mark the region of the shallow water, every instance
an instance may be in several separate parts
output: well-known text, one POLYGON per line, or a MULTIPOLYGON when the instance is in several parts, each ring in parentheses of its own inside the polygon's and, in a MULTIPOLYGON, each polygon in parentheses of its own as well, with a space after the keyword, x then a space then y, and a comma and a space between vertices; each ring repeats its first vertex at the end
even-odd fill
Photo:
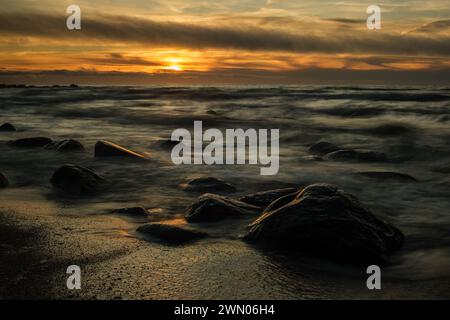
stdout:
POLYGON ((225 221, 217 224, 193 227, 209 231, 216 238, 177 248, 143 241, 136 236, 134 229, 146 220, 106 215, 109 209, 140 205, 152 210, 148 221, 173 221, 182 223, 182 212, 199 195, 181 190, 178 185, 193 177, 212 176, 223 179, 239 188, 233 197, 284 186, 303 186, 317 182, 333 183, 352 193, 382 217, 398 226, 406 235, 405 247, 392 257, 393 265, 385 269, 383 274, 393 286, 385 288, 385 297, 442 296, 450 287, 450 132, 450 88, 400 87, 321 87, 122 87, 40 88, 0 89, 0 122, 11 122, 19 129, 16 133, 0 133, 1 142, 22 137, 45 136, 58 140, 69 138, 79 140, 88 149, 87 153, 65 154, 43 149, 16 149, 0 143, 0 171, 8 177, 12 187, 0 192, 0 197, 13 209, 31 211, 30 202, 53 207, 48 216, 58 215, 58 222, 64 224, 64 216, 79 217, 78 222, 93 237, 106 237, 118 242, 128 240, 121 234, 136 240, 140 249, 122 257, 121 265, 137 274, 141 264, 146 262, 159 269, 161 284, 170 279, 175 286, 153 288, 151 280, 142 280, 144 298, 289 298, 372 297, 365 288, 364 271, 307 258, 303 261, 289 261, 272 253, 265 253, 242 242, 237 237, 245 231, 245 223, 225 221), (170 150, 160 146, 161 141, 168 139, 173 130, 181 127, 193 131, 193 120, 203 120, 204 128, 280 128, 280 173, 275 176, 259 176, 259 166, 173 166, 170 160, 170 150), (92 168, 112 182, 112 189, 96 197, 79 199, 62 199, 54 194, 49 182, 52 173, 63 163, 72 163, 92 168), (364 163, 310 160, 308 146, 319 141, 333 142, 343 149, 372 150, 386 153, 390 161, 381 163, 364 163), (109 140, 147 155, 152 161, 101 160, 93 158, 93 145, 100 139, 109 140), (371 180, 354 173, 373 170, 396 171, 406 173, 418 179, 419 183, 408 183, 371 180), (163 252, 170 263, 165 268, 153 259, 163 252), (106 217, 101 231, 88 220, 106 217), (116 229, 113 221, 123 221, 124 227, 116 229))

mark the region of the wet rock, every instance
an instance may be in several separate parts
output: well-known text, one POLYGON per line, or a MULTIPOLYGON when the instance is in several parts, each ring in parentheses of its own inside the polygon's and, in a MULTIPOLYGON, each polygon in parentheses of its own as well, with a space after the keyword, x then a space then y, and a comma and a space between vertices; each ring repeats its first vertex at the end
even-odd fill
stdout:
POLYGON ((9 184, 9 182, 7 178, 1 173, 0 174, 0 188, 4 188, 8 186, 9 184))
POLYGON ((309 152, 316 155, 322 155, 322 156, 335 151, 339 150, 339 147, 331 143, 327 142, 320 142, 316 143, 309 148, 309 152))
POLYGON ((266 191, 248 195, 241 198, 238 200, 252 205, 264 208, 266 207, 274 201, 282 197, 295 193, 299 191, 297 188, 285 188, 283 189, 279 189, 266 191))
POLYGON ((147 236, 164 242, 170 244, 177 245, 186 243, 205 238, 209 235, 203 232, 188 229, 184 227, 172 225, 157 223, 149 223, 138 227, 137 231, 147 236))
POLYGON ((331 185, 325 184, 315 184, 307 187, 297 194, 286 196, 276 201, 269 206, 262 215, 251 224, 249 232, 245 235, 244 239, 284 250, 290 253, 299 251, 350 263, 366 265, 371 264, 387 264, 389 255, 401 246, 404 236, 397 228, 383 221, 376 216, 353 196, 331 185))
POLYGON ((50 181, 56 189, 70 196, 75 196, 75 197, 94 194, 102 191, 106 180, 88 168, 74 165, 64 165, 57 170, 53 175, 50 181))
POLYGON ((415 178, 407 174, 397 172, 381 171, 368 171, 366 172, 357 172, 357 175, 363 176, 371 179, 375 179, 385 181, 389 181, 408 182, 417 182, 419 181, 415 178))
POLYGON ((396 136, 408 134, 413 132, 414 128, 408 125, 400 123, 391 123, 389 124, 385 124, 372 128, 367 129, 367 132, 371 133, 371 134, 383 136, 396 136))
POLYGON ((53 142, 52 141, 51 139, 46 137, 32 137, 30 138, 24 138, 11 141, 8 142, 8 145, 16 147, 43 147, 53 142))
POLYGON ((216 111, 212 110, 208 110, 207 109, 206 114, 211 115, 217 115, 218 113, 216 111))
POLYGON ((203 178, 198 178, 190 180, 186 184, 182 184, 181 187, 182 189, 187 191, 202 192, 217 192, 219 191, 232 192, 236 191, 236 188, 230 184, 220 179, 212 177, 201 177, 203 178))
POLYGON ((84 147, 81 143, 77 141, 72 139, 67 139, 69 140, 64 140, 57 142, 53 142, 45 146, 45 148, 49 149, 53 149, 61 152, 72 151, 85 151, 84 147))
POLYGON ((256 214, 261 212, 261 208, 240 201, 214 194, 204 194, 193 204, 185 211, 185 217, 188 222, 213 222, 231 218, 239 218, 246 217, 249 215, 256 214))
POLYGON ((95 146, 95 157, 125 157, 137 159, 146 159, 146 157, 145 156, 138 153, 125 148, 121 146, 108 141, 98 141, 95 146))
POLYGON ((113 210, 113 213, 126 215, 139 216, 147 216, 148 214, 148 210, 142 207, 132 207, 130 208, 122 208, 113 210))
POLYGON ((330 153, 325 156, 325 159, 329 160, 340 161, 351 161, 372 162, 386 162, 387 158, 386 154, 378 152, 370 151, 345 150, 339 150, 330 153))
POLYGON ((11 132, 16 131, 16 128, 10 123, 5 123, 0 126, 0 131, 5 132, 11 132))

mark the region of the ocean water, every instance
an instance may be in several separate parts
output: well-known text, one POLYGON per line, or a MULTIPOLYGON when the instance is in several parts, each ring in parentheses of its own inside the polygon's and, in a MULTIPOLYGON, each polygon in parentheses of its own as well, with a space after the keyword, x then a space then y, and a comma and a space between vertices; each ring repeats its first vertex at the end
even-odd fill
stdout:
MULTIPOLYGON (((184 247, 172 248, 142 240, 135 232, 136 227, 147 221, 170 221, 181 224, 184 209, 200 195, 181 190, 179 185, 192 178, 211 176, 223 179, 237 187, 234 197, 280 187, 303 186, 318 182, 332 183, 353 194, 380 216, 398 226, 406 236, 404 247, 392 257, 393 264, 384 271, 389 283, 383 297, 416 297, 425 292, 425 296, 449 298, 450 268, 450 88, 420 87, 352 87, 318 86, 278 87, 87 87, 71 88, 57 87, 0 88, 0 122, 11 122, 18 128, 17 132, 0 134, 0 171, 11 180, 11 188, 0 192, 0 197, 12 207, 39 203, 43 207, 51 205, 60 222, 64 225, 64 216, 79 217, 77 221, 96 237, 94 227, 88 221, 107 214, 110 209, 140 205, 150 209, 151 215, 146 220, 120 217, 125 223, 121 229, 105 226, 97 236, 125 242, 116 234, 120 231, 137 240, 142 253, 122 263, 123 268, 131 268, 145 280, 145 271, 135 271, 139 263, 148 263, 162 252, 172 263, 166 268, 174 273, 173 286, 152 287, 150 281, 143 284, 148 293, 141 298, 223 298, 244 297, 248 298, 371 297, 365 288, 364 271, 311 259, 292 262, 281 256, 274 259, 238 239, 249 221, 234 222, 225 221, 212 225, 193 225, 214 235, 214 240, 203 241, 184 247), (243 165, 172 165, 169 149, 162 146, 174 129, 185 128, 192 131, 194 120, 202 120, 204 128, 232 129, 237 128, 280 129, 280 172, 274 176, 260 176, 259 166, 243 165), (113 182, 110 190, 95 197, 76 199, 61 199, 53 193, 49 180, 53 172, 65 162, 89 167, 113 182), (309 146, 319 141, 331 142, 343 149, 368 150, 386 153, 388 161, 379 163, 372 162, 319 161, 310 157, 309 146), (34 136, 46 136, 56 140, 75 139, 81 142, 88 152, 71 154, 42 149, 16 149, 4 144, 8 140, 34 136), (108 140, 146 155, 152 160, 148 162, 95 159, 92 150, 97 140, 108 140), (355 173, 362 171, 392 171, 408 174, 418 179, 417 183, 367 179, 355 173), (180 268, 191 268, 180 276, 180 268)), ((161 277, 168 279, 172 278, 164 273, 161 277)))

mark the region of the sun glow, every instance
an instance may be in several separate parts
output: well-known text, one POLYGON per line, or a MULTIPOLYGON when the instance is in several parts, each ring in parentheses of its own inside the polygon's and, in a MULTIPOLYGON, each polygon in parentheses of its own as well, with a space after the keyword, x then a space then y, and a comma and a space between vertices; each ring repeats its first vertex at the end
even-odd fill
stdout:
POLYGON ((180 66, 176 65, 172 65, 170 66, 169 66, 165 68, 166 70, 175 71, 183 71, 183 70, 180 66))

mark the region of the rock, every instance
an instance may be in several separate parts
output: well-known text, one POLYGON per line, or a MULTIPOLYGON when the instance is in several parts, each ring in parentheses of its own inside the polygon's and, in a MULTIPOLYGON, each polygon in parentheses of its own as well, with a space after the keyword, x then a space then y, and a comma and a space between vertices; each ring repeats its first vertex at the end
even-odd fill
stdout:
POLYGON ((209 234, 202 232, 193 230, 178 226, 158 223, 149 223, 141 226, 137 228, 137 231, 145 235, 170 244, 177 245, 205 238, 209 234))
POLYGON ((5 123, 0 126, 0 131, 7 132, 11 132, 16 131, 16 128, 10 123, 5 123))
POLYGON ((106 181, 105 179, 89 169, 84 167, 73 165, 64 165, 57 170, 53 175, 50 181, 55 188, 70 196, 79 196, 95 194, 101 191, 106 181))
POLYGON ((325 159, 329 160, 340 161, 352 161, 373 162, 386 162, 387 158, 386 154, 378 152, 370 151, 343 150, 339 150, 330 153, 325 156, 325 159))
POLYGON ((85 151, 85 149, 83 145, 79 142, 75 140, 69 139, 68 140, 64 140, 57 142, 53 142, 45 146, 45 148, 50 149, 54 149, 61 152, 70 151, 85 151))
POLYGON ((113 213, 128 215, 139 216, 146 216, 148 215, 148 211, 145 208, 141 207, 132 207, 130 208, 122 208, 113 210, 113 213))
POLYGON ((43 147, 53 142, 50 138, 42 137, 33 137, 31 138, 26 138, 18 139, 13 141, 9 141, 8 144, 9 145, 16 147, 43 147))
POLYGON ((296 251, 308 252, 314 255, 362 265, 377 264, 387 264, 389 255, 401 246, 404 236, 397 228, 381 220, 359 202, 356 198, 332 185, 324 184, 315 184, 307 187, 297 194, 286 196, 274 202, 250 225, 250 229, 243 239, 267 245, 290 252, 296 251))
POLYGON ((95 146, 95 157, 126 157, 138 159, 146 159, 146 157, 145 156, 135 152, 127 149, 121 146, 108 141, 98 141, 95 146))
POLYGON ((212 177, 205 177, 201 178, 192 179, 185 184, 180 185, 182 189, 187 191, 202 192, 211 192, 215 191, 215 192, 219 191, 232 192, 236 191, 236 188, 230 184, 222 180, 212 177))
POLYGON ((327 142, 320 142, 316 143, 309 148, 309 152, 316 155, 320 155, 322 156, 335 151, 339 150, 339 147, 331 143, 327 142))
POLYGON ((240 198, 239 201, 241 201, 253 205, 264 208, 266 207, 274 201, 282 197, 295 193, 300 190, 296 188, 286 188, 284 189, 279 189, 266 191, 248 195, 240 198))
POLYGON ((206 114, 211 115, 217 115, 218 113, 214 110, 208 110, 207 109, 206 114))
POLYGON ((73 88, 78 88, 79 86, 75 84, 72 84, 68 87, 73 88))
POLYGON ((261 208, 243 202, 218 195, 212 194, 204 194, 193 204, 185 211, 185 217, 188 222, 214 222, 230 218, 239 218, 254 214, 261 212, 261 208))
POLYGON ((419 181, 415 178, 407 174, 397 172, 379 171, 369 171, 365 172, 357 172, 357 174, 371 179, 376 179, 385 181, 388 180, 403 182, 417 182, 419 181))
POLYGON ((0 174, 0 188, 6 188, 9 184, 9 182, 7 178, 1 173, 0 174))

